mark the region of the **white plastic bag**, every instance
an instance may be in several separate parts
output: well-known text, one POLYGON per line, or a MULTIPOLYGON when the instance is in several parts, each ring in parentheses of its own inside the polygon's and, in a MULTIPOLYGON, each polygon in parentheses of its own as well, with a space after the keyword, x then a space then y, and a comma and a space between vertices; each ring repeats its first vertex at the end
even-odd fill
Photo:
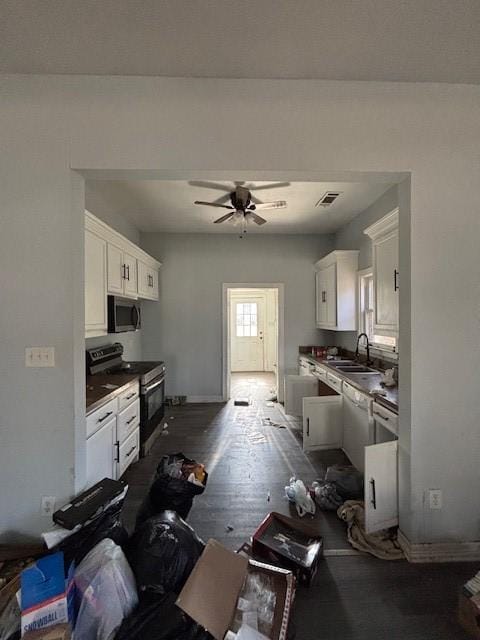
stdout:
POLYGON ((312 515, 315 514, 316 509, 315 504, 302 481, 293 477, 290 480, 290 484, 285 488, 285 492, 288 499, 295 504, 298 515, 301 517, 308 513, 312 515))
POLYGON ((134 575, 121 548, 107 537, 94 547, 85 557, 76 570, 74 578, 77 591, 77 597, 80 603, 73 636, 74 640, 111 640, 125 617, 129 615, 138 603, 138 599, 134 575))

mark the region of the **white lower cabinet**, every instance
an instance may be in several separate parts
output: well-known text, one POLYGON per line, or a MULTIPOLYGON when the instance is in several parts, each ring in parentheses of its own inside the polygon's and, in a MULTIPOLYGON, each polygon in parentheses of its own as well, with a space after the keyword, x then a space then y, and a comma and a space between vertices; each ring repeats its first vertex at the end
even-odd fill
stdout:
POLYGON ((303 398, 303 447, 304 451, 341 448, 342 444, 343 419, 342 412, 343 397, 340 394, 311 397, 307 397, 303 398))
POLYGON ((285 375, 284 406, 285 414, 293 416, 302 416, 303 408, 303 401, 304 397, 314 396, 318 395, 318 379, 311 375, 304 374, 300 375, 285 375))
POLYGON ((118 445, 118 457, 116 467, 116 475, 117 479, 121 477, 131 463, 139 459, 139 454, 140 446, 139 427, 120 445, 118 445))
POLYGON ((345 381, 339 378, 319 365, 315 365, 312 373, 308 375, 286 375, 285 380, 285 414, 302 417, 304 451, 341 448, 356 468, 364 474, 365 530, 369 533, 399 525, 398 495, 398 415, 390 411, 345 381))
POLYGON ((131 463, 138 460, 140 449, 140 404, 138 382, 127 386, 119 396, 109 401, 88 415, 86 419, 86 428, 87 488, 106 477, 118 480, 131 463))
POLYGON ((87 475, 87 486, 90 487, 104 478, 115 478, 115 467, 114 450, 116 438, 116 416, 112 416, 109 420, 89 437, 86 442, 87 475))
POLYGON ((365 470, 364 475, 365 487, 364 491, 365 513, 365 528, 368 533, 399 525, 398 500, 398 440, 391 441, 365 447, 365 470))

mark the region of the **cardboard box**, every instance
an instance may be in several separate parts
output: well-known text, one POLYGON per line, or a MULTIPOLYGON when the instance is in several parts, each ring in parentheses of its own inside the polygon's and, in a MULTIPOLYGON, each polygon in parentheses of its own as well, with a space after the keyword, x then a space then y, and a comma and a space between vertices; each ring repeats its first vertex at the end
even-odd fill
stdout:
POLYGON ((201 556, 189 577, 177 600, 177 605, 199 624, 205 628, 217 640, 222 640, 230 629, 236 611, 237 601, 248 573, 262 573, 268 575, 272 580, 276 597, 272 631, 270 635, 271 640, 286 640, 289 620, 295 589, 295 579, 291 571, 251 560, 228 550, 215 540, 209 540, 201 556))
POLYGON ((469 598, 462 593, 459 597, 459 622, 466 631, 473 638, 480 639, 480 594, 469 598))
POLYGON ((269 562, 291 570, 296 576, 299 582, 307 586, 311 585, 317 572, 319 561, 323 553, 323 540, 317 525, 294 519, 272 511, 264 520, 253 535, 252 542, 252 552, 254 556, 264 559, 269 562))
POLYGON ((64 557, 62 551, 39 559, 29 567, 22 571, 20 578, 21 590, 21 629, 22 637, 30 630, 43 629, 54 625, 68 622, 67 586, 65 578, 64 563, 64 557))
POLYGON ((43 630, 29 631, 23 636, 23 640, 70 640, 71 637, 69 625, 67 624, 61 624, 57 625, 51 626, 43 630))

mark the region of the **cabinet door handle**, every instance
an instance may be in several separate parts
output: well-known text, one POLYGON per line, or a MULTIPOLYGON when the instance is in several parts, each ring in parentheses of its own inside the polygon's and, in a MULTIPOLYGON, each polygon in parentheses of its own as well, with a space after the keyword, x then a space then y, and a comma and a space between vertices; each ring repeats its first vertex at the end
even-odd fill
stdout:
POLYGON ((136 449, 136 445, 134 445, 131 449, 126 455, 127 459, 136 449))
POLYGON ((101 423, 102 422, 106 419, 111 415, 114 413, 111 411, 109 412, 107 412, 103 417, 98 419, 97 422, 97 423, 101 423))
POLYGON ((130 281, 130 266, 128 265, 126 266, 127 272, 127 280, 130 281))
POLYGON ((376 509, 376 494, 375 481, 372 477, 372 479, 370 479, 371 491, 371 503, 374 509, 376 509))
POLYGON ((310 435, 310 420, 307 416, 306 423, 307 421, 307 437, 311 436, 310 435))
POLYGON ((134 415, 130 420, 126 421, 127 426, 128 425, 132 423, 136 418, 138 416, 134 415))
POLYGON ((136 396, 136 393, 135 392, 131 394, 126 397, 125 399, 128 400, 136 396))
POLYGON ((390 420, 388 419, 390 418, 379 413, 374 411, 373 414, 373 415, 377 416, 386 421, 390 420))
POLYGON ((326 291, 322 291, 322 302, 325 303, 326 301, 326 291))
POLYGON ((120 451, 119 453, 120 446, 120 442, 118 441, 117 440, 114 446, 116 447, 117 453, 115 458, 115 462, 120 462, 120 451))
POLYGON ((122 264, 122 274, 121 278, 125 280, 126 278, 126 265, 124 264, 122 264))
POLYGON ((399 271, 395 269, 394 272, 394 291, 396 291, 399 289, 398 282, 399 271))

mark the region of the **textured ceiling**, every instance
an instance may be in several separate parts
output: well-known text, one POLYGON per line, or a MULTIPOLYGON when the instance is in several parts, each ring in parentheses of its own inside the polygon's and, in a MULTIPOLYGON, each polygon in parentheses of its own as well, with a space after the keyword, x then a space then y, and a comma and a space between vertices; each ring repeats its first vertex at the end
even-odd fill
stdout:
MULTIPOLYGON (((234 188, 233 182, 217 182, 217 186, 224 185, 224 190, 194 186, 186 181, 139 180, 135 181, 89 181, 87 185, 86 208, 101 217, 102 212, 116 213, 127 219, 139 230, 145 232, 224 233, 238 233, 238 228, 228 222, 214 225, 213 221, 228 212, 224 209, 192 204, 195 200, 214 201, 234 188)), ((288 186, 252 191, 263 202, 274 200, 285 200, 288 208, 277 210, 261 211, 260 215, 267 220, 267 224, 260 227, 254 224, 249 225, 249 232, 298 234, 305 233, 333 233, 369 206, 389 188, 391 184, 347 183, 291 182, 288 186), (318 200, 329 190, 341 191, 341 196, 329 207, 314 207, 318 200)), ((264 185, 268 183, 256 181, 246 183, 247 187, 264 185)))
POLYGON ((28 73, 120 75, 239 78, 282 78, 469 83, 480 83, 480 0, 0 0, 0 73, 28 73))

